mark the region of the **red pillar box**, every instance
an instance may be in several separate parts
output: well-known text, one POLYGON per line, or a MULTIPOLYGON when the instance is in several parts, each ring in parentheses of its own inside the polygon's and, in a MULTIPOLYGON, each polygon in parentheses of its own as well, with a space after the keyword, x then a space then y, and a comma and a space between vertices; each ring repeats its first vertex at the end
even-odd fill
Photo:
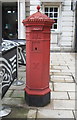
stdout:
POLYGON ((50 96, 49 79, 49 69, 50 53, 50 31, 51 27, 54 22, 54 21, 46 16, 46 15, 39 12, 40 7, 38 6, 37 8, 38 10, 39 11, 27 18, 28 19, 23 20, 23 23, 26 27, 26 80, 25 97, 26 101, 28 105, 33 106, 39 106, 37 107, 43 106, 49 103, 50 101, 50 96))

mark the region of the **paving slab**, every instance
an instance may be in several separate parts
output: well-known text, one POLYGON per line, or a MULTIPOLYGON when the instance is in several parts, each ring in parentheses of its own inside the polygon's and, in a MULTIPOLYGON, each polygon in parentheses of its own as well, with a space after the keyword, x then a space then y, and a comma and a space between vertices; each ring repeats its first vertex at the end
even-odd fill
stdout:
POLYGON ((26 72, 19 72, 18 75, 20 77, 26 77, 26 72))
POLYGON ((69 98, 71 99, 75 99, 73 100, 77 99, 77 92, 68 92, 69 98))
POLYGON ((65 82, 68 83, 74 83, 74 80, 72 79, 65 79, 65 82))
POLYGON ((57 57, 50 57, 50 60, 55 61, 59 60, 58 59, 57 57))
POLYGON ((28 112, 27 116, 28 120, 29 118, 33 118, 32 119, 33 120, 34 117, 35 119, 36 118, 37 110, 33 110, 31 108, 28 112))
POLYGON ((59 79, 53 78, 55 79, 51 79, 49 80, 55 83, 57 82, 61 83, 64 83, 65 81, 66 80, 59 78, 61 79, 59 79))
POLYGON ((69 76, 65 76, 61 75, 63 76, 59 75, 53 75, 52 74, 51 79, 60 79, 64 80, 66 78, 64 77, 68 77, 69 76))
POLYGON ((54 110, 54 100, 52 98, 50 101, 51 102, 46 105, 47 106, 39 107, 37 108, 42 110, 44 109, 49 110, 49 109, 54 110))
POLYGON ((56 65, 56 63, 60 65, 65 65, 65 61, 63 59, 62 61, 58 60, 55 61, 51 60, 53 64, 55 63, 56 65))
POLYGON ((73 73, 72 72, 70 69, 66 70, 62 69, 61 72, 73 73))
POLYGON ((18 70, 18 72, 26 72, 26 66, 25 68, 21 67, 19 67, 18 70))
POLYGON ((51 60, 50 65, 59 65, 61 64, 57 62, 53 63, 52 62, 51 60))
POLYGON ((71 68, 69 69, 73 72, 75 72, 75 68, 71 68))
POLYGON ((14 90, 12 95, 10 96, 13 98, 24 98, 24 94, 25 96, 24 92, 26 92, 22 90, 18 91, 20 90, 14 90))
POLYGON ((75 91, 75 83, 54 83, 54 91, 75 91))
POLYGON ((53 83, 49 83, 49 87, 51 90, 52 92, 53 90, 53 83))
POLYGON ((9 89, 10 90, 24 90, 25 86, 25 84, 18 86, 12 84, 9 89))
POLYGON ((61 62, 63 63, 59 62, 59 65, 63 66, 64 65, 69 65, 65 62, 61 62))
POLYGON ((77 110, 74 110, 73 112, 75 119, 76 120, 77 120, 77 110))
POLYGON ((61 109, 68 110, 75 110, 75 100, 54 100, 54 109, 60 110, 58 109, 63 110, 61 109))
POLYGON ((75 70, 75 65, 69 65, 68 68, 72 70, 75 70))
POLYGON ((64 72, 60 71, 62 72, 56 72, 54 73, 53 71, 53 75, 59 75, 70 76, 73 74, 71 73, 64 72))
POLYGON ((12 119, 16 118, 20 119, 21 118, 25 118, 26 120, 27 116, 29 110, 24 108, 18 107, 14 107, 16 106, 12 107, 11 108, 11 113, 7 116, 2 118, 8 119, 11 118, 9 119, 14 118, 12 119))
POLYGON ((65 82, 64 78, 58 77, 53 77, 53 75, 50 75, 50 81, 54 82, 55 83, 59 82, 60 83, 65 82))
POLYGON ((50 72, 61 72, 61 70, 54 69, 56 70, 51 69, 50 72))
POLYGON ((26 67, 25 65, 19 65, 18 69, 19 68, 20 69, 24 69, 25 71, 26 67))
POLYGON ((24 102, 24 98, 3 98, 2 103, 5 104, 9 105, 20 106, 18 105, 24 104, 25 100, 24 102))
POLYGON ((6 98, 10 97, 13 92, 13 90, 8 90, 5 95, 6 98))
POLYGON ((63 69, 68 70, 68 66, 63 65, 65 66, 60 65, 58 66, 53 66, 54 69, 63 69))
POLYGON ((66 76, 65 79, 66 82, 74 82, 73 76, 66 76))
POLYGON ((72 75, 74 78, 75 80, 76 76, 76 73, 72 73, 72 75))
POLYGON ((66 99, 64 100, 69 99, 68 96, 67 92, 51 92, 51 99, 59 99, 57 100, 66 99))
POLYGON ((56 82, 74 82, 73 77, 71 76, 59 75, 51 75, 50 78, 51 81, 56 82))
POLYGON ((51 109, 47 110, 45 109, 41 110, 42 109, 38 110, 37 117, 38 118, 74 118, 72 111, 64 110, 49 110, 51 109))

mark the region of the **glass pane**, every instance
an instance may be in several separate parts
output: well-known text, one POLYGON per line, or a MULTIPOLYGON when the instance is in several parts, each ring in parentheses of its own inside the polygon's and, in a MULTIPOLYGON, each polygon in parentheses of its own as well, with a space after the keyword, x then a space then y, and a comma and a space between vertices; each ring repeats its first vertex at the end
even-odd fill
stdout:
POLYGON ((15 11, 12 12, 15 13, 15 11))
POLYGON ((54 8, 54 12, 58 12, 58 8, 54 8))
POLYGON ((48 13, 44 13, 47 15, 48 17, 48 13))
POLYGON ((57 24, 54 24, 54 29, 57 29, 57 24))
POLYGON ((48 8, 46 6, 45 8, 45 12, 48 12, 48 8))
POLYGON ((9 11, 8 9, 7 13, 11 13, 10 9, 9 11))
POLYGON ((53 12, 53 8, 50 8, 50 12, 53 12))
POLYGON ((57 17, 59 15, 56 13, 54 13, 54 17, 57 17))
POLYGON ((50 12, 49 17, 53 17, 53 13, 51 13, 50 12))

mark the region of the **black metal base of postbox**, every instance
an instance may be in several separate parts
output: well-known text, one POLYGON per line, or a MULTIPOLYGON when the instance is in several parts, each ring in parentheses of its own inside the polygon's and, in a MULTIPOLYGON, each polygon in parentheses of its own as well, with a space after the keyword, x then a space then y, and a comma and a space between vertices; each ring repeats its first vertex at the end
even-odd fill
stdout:
POLYGON ((26 102, 29 106, 42 107, 48 104, 49 102, 50 104, 50 92, 42 96, 43 95, 38 96, 40 95, 28 95, 25 91, 25 98, 26 102))

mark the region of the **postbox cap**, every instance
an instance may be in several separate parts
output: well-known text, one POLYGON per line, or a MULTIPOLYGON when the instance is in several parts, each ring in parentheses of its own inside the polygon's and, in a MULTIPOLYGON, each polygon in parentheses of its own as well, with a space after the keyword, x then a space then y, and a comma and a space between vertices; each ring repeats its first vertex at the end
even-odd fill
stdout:
POLYGON ((44 14, 39 11, 40 10, 40 6, 38 4, 37 9, 38 11, 25 19, 24 21, 23 19, 23 24, 25 25, 31 23, 35 23, 39 24, 40 23, 46 23, 52 25, 54 22, 55 21, 51 19, 46 15, 44 14))

